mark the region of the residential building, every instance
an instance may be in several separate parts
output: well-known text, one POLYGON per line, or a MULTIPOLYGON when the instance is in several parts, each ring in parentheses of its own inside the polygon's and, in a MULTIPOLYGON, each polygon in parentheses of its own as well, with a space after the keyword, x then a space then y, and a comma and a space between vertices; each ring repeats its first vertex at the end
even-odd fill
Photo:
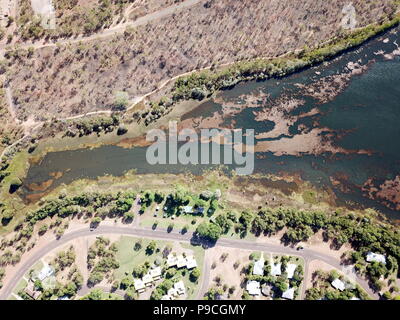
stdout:
POLYGON ((197 263, 196 260, 195 260, 193 255, 190 255, 186 257, 186 266, 188 270, 189 268, 189 270, 197 267, 197 263))
POLYGON ((295 269, 296 271, 297 265, 295 264, 288 264, 286 268, 287 277, 288 279, 292 279, 294 275, 295 269))
POLYGON ((167 265, 168 267, 172 267, 177 265, 177 258, 174 254, 170 253, 167 257, 167 265))
POLYGON ((41 270, 38 274, 37 277, 40 281, 42 281, 47 278, 51 276, 55 273, 53 268, 50 265, 46 264, 41 270))
POLYGON ((177 268, 181 268, 186 267, 187 262, 185 257, 183 255, 179 255, 177 258, 177 268))
POLYGON ((271 275, 276 276, 277 276, 281 275, 282 271, 281 270, 281 263, 277 263, 277 264, 272 263, 271 266, 271 275))
POLYGON ((260 259, 254 263, 253 274, 253 275, 257 275, 262 276, 264 275, 264 265, 265 261, 262 252, 260 259))
POLYGON ((146 287, 148 287, 152 285, 153 280, 152 276, 148 273, 147 274, 143 276, 142 280, 146 287))
POLYGON ((368 252, 366 258, 367 262, 379 262, 385 264, 386 264, 386 257, 384 255, 371 252, 368 252))
POLYGON ((186 292, 185 288, 184 283, 181 279, 180 281, 174 284, 174 288, 176 291, 178 295, 184 295, 186 292))
POLYGON ((141 293, 145 291, 146 287, 144 283, 141 279, 134 279, 134 286, 135 290, 139 293, 141 293))
POLYGON ((152 269, 149 272, 149 273, 151 276, 154 282, 155 281, 156 281, 160 279, 161 277, 161 267, 156 267, 152 269))
POLYGON ((294 299, 295 288, 290 288, 288 289, 284 292, 282 294, 282 298, 292 300, 294 299))
POLYGON ((261 295, 260 282, 252 280, 253 281, 248 281, 246 285, 246 289, 250 295, 257 296, 261 295))
POLYGON ((343 282, 339 279, 335 279, 335 280, 331 282, 331 285, 336 289, 342 291, 345 289, 345 285, 344 282, 343 282))

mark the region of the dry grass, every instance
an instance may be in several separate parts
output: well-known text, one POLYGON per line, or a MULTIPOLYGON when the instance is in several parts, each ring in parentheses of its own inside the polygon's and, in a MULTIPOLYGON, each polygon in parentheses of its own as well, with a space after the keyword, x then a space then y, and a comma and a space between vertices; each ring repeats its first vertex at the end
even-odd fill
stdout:
MULTIPOLYGON (((131 98, 150 92, 167 79, 185 72, 215 64, 222 64, 244 59, 262 56, 277 56, 292 50, 314 45, 340 33, 340 22, 343 16, 341 11, 347 0, 328 1, 322 0, 262 0, 236 1, 223 0, 206 2, 211 5, 203 6, 206 1, 167 17, 101 40, 38 49, 31 55, 21 52, 9 59, 10 69, 9 76, 18 108, 19 119, 26 119, 29 114, 35 113, 37 118, 49 118, 53 115, 63 116, 74 115, 90 111, 108 108, 113 105, 116 91, 124 90, 128 92, 131 98)), ((375 1, 371 0, 358 0, 352 2, 356 8, 359 27, 378 21, 393 12, 392 0, 375 1)))

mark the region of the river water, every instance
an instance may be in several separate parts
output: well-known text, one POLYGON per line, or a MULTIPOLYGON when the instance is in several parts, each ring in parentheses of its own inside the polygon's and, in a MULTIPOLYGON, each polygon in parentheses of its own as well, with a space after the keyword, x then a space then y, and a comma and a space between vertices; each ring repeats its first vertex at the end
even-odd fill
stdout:
MULTIPOLYGON (((231 90, 221 92, 213 99, 203 103, 182 117, 182 124, 189 127, 202 128, 212 127, 238 129, 254 129, 256 136, 256 151, 255 172, 277 175, 296 176, 318 188, 332 190, 336 196, 338 204, 357 205, 376 208, 392 218, 399 219, 400 201, 400 51, 397 45, 400 30, 396 29, 371 41, 359 48, 331 61, 280 80, 242 83, 231 90)), ((79 178, 94 178, 107 174, 121 176, 128 170, 134 169, 139 173, 175 173, 188 171, 197 174, 211 167, 206 165, 148 165, 145 155, 146 147, 137 147, 129 149, 109 145, 98 148, 48 153, 40 163, 31 166, 20 193, 22 197, 42 192, 46 189, 31 187, 52 180, 46 191, 79 178), (56 172, 63 174, 53 179, 56 172)))

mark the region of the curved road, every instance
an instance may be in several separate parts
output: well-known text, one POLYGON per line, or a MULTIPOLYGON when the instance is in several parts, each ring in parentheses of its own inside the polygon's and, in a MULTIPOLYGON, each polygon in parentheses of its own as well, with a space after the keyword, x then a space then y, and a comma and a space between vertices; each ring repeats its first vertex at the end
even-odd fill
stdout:
MULTIPOLYGON (((59 239, 50 242, 35 253, 19 267, 18 271, 14 273, 11 279, 2 289, 0 295, 0 300, 4 300, 8 298, 17 284, 24 275, 33 265, 51 251, 77 238, 94 235, 111 234, 129 235, 138 237, 165 240, 185 242, 191 242, 193 238, 193 233, 191 232, 184 234, 179 233, 175 231, 169 233, 165 230, 160 229, 156 230, 140 228, 133 226, 128 227, 112 226, 100 226, 91 231, 87 228, 80 229, 66 234, 59 239)), ((276 244, 262 243, 257 243, 245 240, 225 239, 219 239, 215 245, 218 246, 233 248, 256 251, 264 251, 274 253, 293 255, 302 257, 305 261, 306 268, 305 273, 307 277, 307 267, 310 261, 318 259, 340 270, 341 266, 340 262, 336 259, 330 256, 306 248, 300 251, 298 251, 294 248, 276 244)), ((357 277, 358 284, 373 297, 379 297, 369 288, 368 284, 364 279, 357 277)), ((200 291, 202 294, 207 285, 207 281, 203 281, 200 291)), ((303 282, 302 296, 304 297, 305 287, 305 281, 303 282)), ((206 261, 204 272, 206 272, 208 265, 206 261)), ((205 273, 203 280, 208 278, 205 273)))

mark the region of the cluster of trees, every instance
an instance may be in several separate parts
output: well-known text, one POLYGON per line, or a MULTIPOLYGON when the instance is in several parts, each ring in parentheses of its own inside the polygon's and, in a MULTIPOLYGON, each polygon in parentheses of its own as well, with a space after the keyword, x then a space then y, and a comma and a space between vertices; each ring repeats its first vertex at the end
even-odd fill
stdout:
POLYGON ((322 299, 331 300, 349 300, 352 298, 358 298, 364 300, 368 300, 369 298, 367 293, 357 285, 349 282, 340 275, 334 270, 330 272, 324 272, 318 269, 313 275, 313 287, 306 291, 306 300, 318 300, 322 299), (345 283, 345 290, 341 291, 335 289, 331 286, 331 282, 335 280, 335 279, 339 279, 345 283))
MULTIPOLYGON (((114 114, 110 117, 95 117, 87 119, 73 120, 72 125, 67 131, 65 135, 67 136, 74 137, 78 134, 80 137, 89 135, 93 133, 97 133, 98 134, 102 132, 108 133, 113 131, 120 126, 120 118, 114 114)), ((120 131, 120 135, 125 133, 127 130, 121 127, 119 131, 120 131)))
POLYGON ((94 285, 100 282, 112 271, 119 268, 119 263, 116 258, 116 253, 118 249, 115 243, 111 244, 109 239, 102 237, 98 237, 93 245, 89 248, 88 253, 87 260, 88 268, 91 272, 88 279, 88 285, 94 285))
POLYGON ((71 266, 75 263, 76 257, 75 251, 72 245, 67 251, 64 251, 58 252, 55 258, 52 263, 57 273, 57 270, 63 270, 71 266))
POLYGON ((42 207, 35 211, 29 213, 26 217, 25 221, 30 225, 35 225, 38 221, 57 216, 63 218, 79 216, 84 214, 88 217, 98 216, 102 219, 106 217, 125 217, 125 215, 131 208, 136 197, 136 194, 130 191, 120 192, 114 194, 110 193, 86 193, 71 197, 66 197, 61 194, 58 199, 48 200, 42 207))

